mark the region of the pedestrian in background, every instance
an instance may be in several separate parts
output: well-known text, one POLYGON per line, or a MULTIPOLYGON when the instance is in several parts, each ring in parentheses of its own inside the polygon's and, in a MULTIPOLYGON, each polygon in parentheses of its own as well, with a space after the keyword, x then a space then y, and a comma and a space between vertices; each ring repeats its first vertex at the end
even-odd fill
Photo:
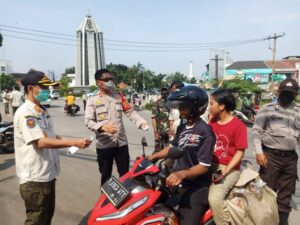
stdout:
MULTIPOLYGON (((177 129, 177 127, 181 124, 181 120, 179 110, 176 108, 170 108, 169 118, 169 122, 170 132, 169 130, 170 136, 170 140, 172 140, 175 136, 177 129)), ((183 87, 184 87, 184 83, 181 81, 173 81, 170 86, 169 91, 170 95, 178 91, 183 87)))
POLYGON ((20 184, 20 192, 21 196, 24 201, 26 209, 26 216, 25 225, 50 225, 54 214, 55 204, 55 182, 60 170, 59 155, 56 149, 73 146, 80 148, 85 148, 89 146, 91 141, 87 139, 81 139, 67 140, 55 135, 53 122, 50 115, 45 108, 40 105, 40 102, 46 101, 49 97, 49 86, 57 85, 58 83, 50 81, 44 73, 36 71, 31 71, 22 80, 22 84, 27 95, 26 101, 17 110, 14 117, 14 134, 16 171, 20 184))
POLYGON ((225 203, 225 201, 229 193, 236 183, 240 174, 240 164, 243 157, 245 149, 248 147, 247 138, 247 127, 237 118, 231 115, 231 111, 235 110, 236 106, 235 98, 234 97, 229 90, 223 89, 219 89, 212 93, 210 99, 210 107, 211 119, 209 123, 216 137, 216 143, 214 149, 211 169, 213 174, 213 182, 210 187, 209 192, 209 204, 213 214, 214 222, 218 225, 229 224, 230 220, 230 215, 225 203))
POLYGON ((82 98, 84 110, 84 112, 86 108, 87 98, 88 98, 85 90, 84 92, 83 90, 82 94, 82 98))
POLYGON ((256 117, 253 128, 254 143, 256 154, 256 160, 260 167, 259 173, 261 177, 267 184, 271 188, 277 193, 277 199, 280 222, 280 225, 288 225, 288 220, 291 209, 291 204, 292 196, 295 192, 297 176, 297 166, 298 156, 295 149, 299 149, 300 133, 300 105, 294 102, 299 90, 298 82, 291 78, 287 78, 280 83, 278 91, 278 98, 276 102, 267 104, 260 109, 256 117))
POLYGON ((24 101, 24 97, 22 93, 20 92, 20 88, 19 86, 15 86, 13 91, 12 92, 10 97, 12 106, 13 115, 14 115, 17 109, 22 105, 24 101))
POLYGON ((7 89, 5 89, 2 95, 3 98, 4 110, 5 115, 8 116, 10 114, 9 109, 10 97, 9 90, 7 89))
POLYGON ((170 111, 167 102, 167 98, 169 94, 169 89, 166 87, 162 87, 160 90, 160 95, 161 95, 160 99, 157 100, 152 108, 152 124, 154 132, 155 148, 154 152, 160 151, 162 149, 168 145, 169 141, 169 131, 170 127, 169 122, 169 113, 170 111))
POLYGON ((95 132, 96 136, 96 143, 97 159, 101 176, 101 186, 112 176, 112 171, 113 161, 116 160, 117 169, 120 177, 129 171, 129 163, 130 157, 129 153, 127 137, 125 133, 125 130, 122 119, 122 113, 124 112, 129 119, 134 121, 137 127, 140 128, 147 129, 148 127, 147 122, 134 111, 129 104, 124 96, 121 94, 114 93, 113 75, 109 70, 103 69, 96 71, 95 76, 96 83, 99 89, 98 95, 88 98, 85 114, 85 123, 87 128, 95 132))

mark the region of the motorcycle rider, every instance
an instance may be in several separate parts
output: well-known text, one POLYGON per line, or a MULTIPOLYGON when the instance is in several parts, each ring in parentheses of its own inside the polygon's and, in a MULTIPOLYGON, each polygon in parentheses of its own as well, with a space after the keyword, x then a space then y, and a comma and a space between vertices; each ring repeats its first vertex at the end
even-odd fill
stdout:
POLYGON ((256 113, 254 109, 253 110, 254 104, 254 100, 252 96, 253 96, 252 92, 248 91, 243 98, 242 101, 241 111, 250 121, 254 121, 254 116, 256 113))
POLYGON ((67 112, 70 116, 72 113, 72 107, 75 103, 75 97, 72 93, 71 90, 68 94, 67 98, 66 96, 66 102, 67 112))
POLYGON ((277 102, 266 104, 261 108, 256 117, 253 128, 254 144, 256 152, 256 160, 260 167, 259 173, 261 177, 267 184, 271 188, 277 193, 277 199, 280 221, 280 225, 288 225, 288 219, 291 209, 291 203, 292 195, 295 191, 297 176, 297 166, 298 156, 295 150, 299 149, 300 131, 300 104, 293 102, 298 94, 299 87, 297 82, 291 78, 287 78, 280 83, 278 91, 278 98, 277 102))
POLYGON ((194 86, 186 86, 168 98, 172 107, 178 107, 180 112, 180 117, 188 122, 179 126, 174 139, 171 144, 164 148, 160 151, 148 157, 149 160, 161 159, 167 156, 169 149, 173 146, 178 146, 184 151, 184 155, 182 158, 175 160, 174 167, 173 166, 174 172, 169 175, 166 180, 167 186, 172 187, 182 184, 182 188, 179 191, 180 200, 179 202, 180 224, 183 225, 197 225, 201 217, 207 208, 208 204, 208 191, 210 183, 208 172, 211 162, 212 155, 215 142, 215 136, 210 128, 200 117, 206 110, 208 103, 208 97, 205 91, 198 87, 194 86))

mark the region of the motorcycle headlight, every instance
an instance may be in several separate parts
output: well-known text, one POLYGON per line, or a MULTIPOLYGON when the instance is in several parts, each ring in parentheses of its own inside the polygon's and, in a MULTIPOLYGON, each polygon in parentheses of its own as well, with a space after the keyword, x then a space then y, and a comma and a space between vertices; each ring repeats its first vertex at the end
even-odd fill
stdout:
POLYGON ((117 219, 121 218, 127 215, 131 212, 145 203, 149 198, 149 196, 145 196, 127 207, 117 212, 106 215, 96 218, 96 221, 110 220, 117 219))

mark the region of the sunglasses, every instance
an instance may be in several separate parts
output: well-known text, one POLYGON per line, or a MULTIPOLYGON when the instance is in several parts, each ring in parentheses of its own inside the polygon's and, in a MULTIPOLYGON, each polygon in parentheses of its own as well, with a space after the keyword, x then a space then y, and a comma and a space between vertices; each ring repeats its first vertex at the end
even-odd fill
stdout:
POLYGON ((111 77, 106 78, 98 79, 101 81, 108 82, 109 81, 113 81, 113 78, 111 77))

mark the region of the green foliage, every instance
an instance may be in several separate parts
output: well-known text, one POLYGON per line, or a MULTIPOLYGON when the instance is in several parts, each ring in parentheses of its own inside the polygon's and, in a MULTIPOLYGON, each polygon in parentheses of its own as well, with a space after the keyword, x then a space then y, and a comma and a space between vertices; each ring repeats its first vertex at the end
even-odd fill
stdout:
POLYGON ((143 106, 142 109, 145 110, 152 110, 153 105, 154 107, 155 102, 151 100, 152 101, 150 101, 143 106))
POLYGON ((259 92, 262 90, 256 85, 258 84, 252 83, 253 82, 246 80, 234 79, 232 80, 224 81, 222 87, 225 88, 237 91, 242 95, 250 91, 250 92, 255 93, 255 92, 259 92))
POLYGON ((65 96, 69 91, 73 91, 71 90, 73 89, 69 88, 69 84, 71 81, 72 80, 68 77, 66 76, 70 73, 74 73, 75 71, 75 67, 65 68, 65 73, 62 74, 60 81, 60 85, 59 90, 62 96, 65 96))
POLYGON ((3 73, 0 76, 0 90, 2 91, 4 89, 9 89, 11 90, 15 84, 15 82, 12 76, 11 75, 7 75, 3 73))
POLYGON ((90 92, 92 92, 99 89, 98 88, 98 87, 94 85, 93 85, 89 87, 90 92))
POLYGON ((179 72, 174 72, 176 73, 173 73, 167 76, 165 80, 166 80, 167 86, 169 86, 172 82, 176 80, 185 82, 189 82, 188 78, 183 74, 179 72))
POLYGON ((189 82, 189 83, 193 84, 196 84, 197 83, 197 79, 194 77, 190 79, 189 82))

